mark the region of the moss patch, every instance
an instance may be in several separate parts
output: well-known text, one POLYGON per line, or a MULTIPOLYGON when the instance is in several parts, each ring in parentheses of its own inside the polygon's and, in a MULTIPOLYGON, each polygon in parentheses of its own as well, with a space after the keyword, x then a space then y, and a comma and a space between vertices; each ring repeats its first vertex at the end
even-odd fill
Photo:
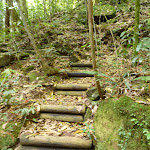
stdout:
POLYGON ((120 118, 116 111, 114 107, 115 106, 114 103, 113 99, 110 99, 110 100, 102 102, 99 105, 99 107, 94 119, 94 126, 97 139, 98 144, 97 147, 98 150, 114 150, 118 149, 117 143, 118 135, 118 129, 122 124, 123 120, 121 119, 120 118))
POLYGON ((128 97, 124 96, 117 100, 113 99, 109 99, 108 101, 101 102, 100 104, 94 120, 95 120, 94 126, 97 139, 98 143, 97 148, 99 150, 112 149, 110 150, 123 149, 136 149, 141 150, 145 149, 145 150, 150 148, 150 107, 136 103, 131 99, 128 97))
POLYGON ((111 5, 107 4, 108 5, 104 5, 98 6, 100 5, 95 5, 93 9, 93 15, 95 16, 99 16, 103 15, 104 16, 111 15, 115 15, 116 11, 115 7, 111 5))

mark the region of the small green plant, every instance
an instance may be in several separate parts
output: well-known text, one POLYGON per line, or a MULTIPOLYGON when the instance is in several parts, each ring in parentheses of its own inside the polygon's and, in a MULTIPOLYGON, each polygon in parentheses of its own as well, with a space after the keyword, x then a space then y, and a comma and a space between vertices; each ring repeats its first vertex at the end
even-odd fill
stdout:
POLYGON ((150 52, 150 47, 149 42, 150 44, 150 38, 148 37, 146 37, 142 39, 141 40, 137 46, 136 50, 137 54, 137 55, 134 56, 132 60, 132 64, 136 65, 134 64, 139 63, 141 64, 143 62, 149 62, 150 52))
POLYGON ((85 123, 86 127, 83 129, 82 129, 84 134, 85 132, 89 138, 93 140, 96 140, 95 131, 93 127, 87 123, 85 123))
POLYGON ((118 145, 122 150, 126 150, 128 144, 128 140, 129 141, 131 136, 131 132, 124 131, 126 130, 122 127, 120 127, 119 132, 118 134, 120 138, 118 139, 121 139, 117 142, 120 143, 118 145))
POLYGON ((34 114, 35 113, 35 109, 32 105, 32 107, 28 108, 17 109, 15 112, 16 114, 20 113, 22 117, 26 117, 25 118, 31 113, 34 114))
POLYGON ((14 83, 19 79, 15 77, 17 76, 14 76, 15 71, 11 69, 7 69, 5 70, 1 73, 0 82, 0 103, 6 105, 15 104, 16 100, 14 96, 12 95, 14 95, 16 91, 11 88, 13 87, 11 87, 13 83, 14 83))
POLYGON ((27 108, 29 107, 25 108, 18 109, 15 111, 13 112, 17 114, 19 113, 22 117, 24 119, 23 122, 23 126, 26 120, 27 120, 27 116, 29 116, 31 114, 35 114, 35 107, 31 106, 33 107, 27 108))
POLYGON ((127 31, 123 31, 120 35, 121 40, 122 42, 120 43, 128 46, 126 47, 130 47, 133 43, 134 38, 133 37, 133 27, 130 27, 130 29, 129 27, 127 31))

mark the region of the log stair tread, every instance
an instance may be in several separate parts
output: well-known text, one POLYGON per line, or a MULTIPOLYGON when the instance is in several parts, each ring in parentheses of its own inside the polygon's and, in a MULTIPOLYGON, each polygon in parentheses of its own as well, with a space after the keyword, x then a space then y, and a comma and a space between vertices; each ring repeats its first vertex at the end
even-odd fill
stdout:
POLYGON ((85 63, 79 62, 81 63, 73 63, 69 65, 72 67, 87 67, 92 68, 92 63, 85 63))
MULTIPOLYGON (((21 134, 20 139, 20 143, 19 150, 91 150, 92 148, 92 140, 88 139, 88 141, 84 136, 83 138, 68 136, 55 136, 41 135, 41 133, 39 133, 39 135, 34 136, 30 136, 23 134, 21 134)), ((65 122, 70 122, 79 123, 84 121, 84 115, 86 114, 86 110, 87 110, 85 105, 78 106, 64 105, 43 105, 43 103, 40 107, 40 113, 39 118, 42 119, 47 119, 65 122)), ((86 90, 92 86, 91 84, 71 84, 67 83, 69 84, 58 84, 54 86, 52 84, 54 92, 57 95, 63 95, 78 96, 82 96, 86 95, 86 90)), ((68 77, 77 77, 81 78, 86 77, 94 77, 94 74, 79 72, 73 71, 75 72, 68 72, 70 71, 66 72, 68 77)), ((90 63, 86 63, 79 62, 70 64, 71 68, 92 68, 92 64, 90 63)))
POLYGON ((85 114, 86 108, 86 106, 72 106, 58 105, 41 105, 40 108, 40 112, 49 113, 53 113, 68 114, 81 114, 81 115, 85 114))
POLYGON ((92 85, 90 84, 58 84, 55 86, 55 90, 69 91, 85 91, 92 85))
POLYGON ((31 146, 29 147, 33 146, 37 147, 52 148, 64 148, 68 149, 66 148, 75 149, 91 149, 92 145, 92 140, 88 140, 76 137, 62 136, 53 136, 41 135, 37 135, 33 137, 28 137, 28 135, 26 135, 22 134, 20 137, 20 142, 22 146, 22 149, 21 150, 23 149, 23 146, 31 146))
POLYGON ((79 72, 67 72, 67 76, 70 77, 94 77, 94 74, 85 73, 79 72))
POLYGON ((86 91, 55 91, 55 94, 58 95, 65 95, 68 96, 66 95, 71 96, 82 96, 86 94, 86 91))

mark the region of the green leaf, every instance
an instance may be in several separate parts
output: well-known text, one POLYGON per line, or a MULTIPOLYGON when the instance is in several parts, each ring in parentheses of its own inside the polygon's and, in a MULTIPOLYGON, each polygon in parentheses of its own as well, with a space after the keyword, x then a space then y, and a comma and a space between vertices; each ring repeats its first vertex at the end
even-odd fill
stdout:
POLYGON ((140 56, 137 56, 132 59, 132 63, 135 64, 137 61, 139 57, 140 56))
POLYGON ((107 75, 103 73, 98 73, 98 76, 102 76, 106 77, 110 79, 114 82, 116 81, 115 78, 111 77, 110 77, 107 75))
POLYGON ((123 31, 120 36, 121 37, 123 37, 125 35, 126 31, 123 31))
POLYGON ((137 80, 141 80, 146 82, 150 80, 150 76, 143 76, 133 79, 133 81, 137 80))
POLYGON ((15 90, 7 90, 9 91, 6 91, 2 94, 6 95, 13 94, 15 93, 15 90))
POLYGON ((137 45, 136 52, 139 52, 142 46, 142 43, 140 43, 137 45))
POLYGON ((125 84, 128 89, 130 89, 130 85, 128 81, 126 80, 125 79, 125 84))

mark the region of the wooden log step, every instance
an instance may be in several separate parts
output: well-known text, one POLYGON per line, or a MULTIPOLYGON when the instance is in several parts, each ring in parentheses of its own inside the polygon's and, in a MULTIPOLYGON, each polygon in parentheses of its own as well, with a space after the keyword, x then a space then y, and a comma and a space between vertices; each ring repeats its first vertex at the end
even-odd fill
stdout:
POLYGON ((35 146, 19 146, 18 150, 92 150, 90 149, 82 149, 68 148, 53 148, 47 147, 43 147, 39 146, 41 147, 35 146))
POLYGON ((46 136, 38 135, 34 137, 27 137, 27 135, 21 135, 20 140, 21 145, 26 146, 34 146, 49 147, 56 148, 54 147, 59 148, 71 148, 86 149, 90 149, 92 146, 92 140, 87 140, 75 137, 63 136, 56 136, 58 137, 52 136, 46 136))
POLYGON ((63 95, 76 96, 81 96, 86 95, 86 91, 56 91, 55 94, 59 95, 63 95))
POLYGON ((67 72, 67 76, 70 77, 94 77, 94 74, 83 73, 79 72, 67 72))
POLYGON ((90 63, 84 64, 86 63, 73 63, 69 66, 74 67, 87 67, 92 68, 92 64, 90 63))
POLYGON ((85 114, 86 108, 85 106, 71 106, 57 105, 41 105, 40 108, 40 112, 53 113, 69 114, 85 114))
POLYGON ((92 85, 90 84, 80 84, 82 85, 78 84, 57 84, 55 88, 57 90, 70 91, 84 91, 88 89, 86 88, 88 88, 92 85))
POLYGON ((71 122, 82 122, 84 120, 82 115, 75 115, 69 114, 71 115, 67 114, 62 114, 48 113, 41 113, 40 116, 41 119, 48 119, 60 121, 71 122))

